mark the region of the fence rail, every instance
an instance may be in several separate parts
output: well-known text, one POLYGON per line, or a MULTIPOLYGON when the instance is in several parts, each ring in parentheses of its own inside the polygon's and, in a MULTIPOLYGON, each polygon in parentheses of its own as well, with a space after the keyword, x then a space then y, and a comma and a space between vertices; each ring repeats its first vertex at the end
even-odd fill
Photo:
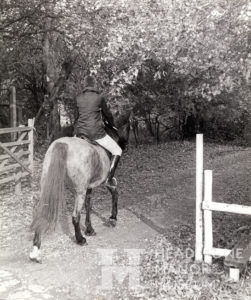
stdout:
MULTIPOLYGON (((23 156, 31 154, 30 153, 30 151, 24 151, 23 150, 19 151, 16 155, 17 158, 18 156, 18 158, 23 156)), ((9 159, 10 156, 7 154, 2 154, 4 155, 0 155, 0 161, 7 160, 5 159, 9 159)))
POLYGON ((2 134, 10 134, 12 141, 0 142, 0 150, 1 148, 3 153, 0 156, 0 185, 2 185, 14 181, 15 183, 15 193, 20 195, 21 189, 21 179, 28 176, 33 174, 33 157, 34 145, 33 141, 34 119, 28 119, 28 126, 24 127, 20 127, 4 128, 0 129, 0 141, 2 134))
POLYGON ((216 211, 230 213, 247 215, 251 215, 251 206, 246 206, 242 205, 232 204, 223 203, 215 202, 207 203, 203 202, 202 205, 202 209, 205 210, 216 211))
POLYGON ((12 133, 17 132, 17 133, 20 132, 27 132, 33 129, 33 127, 32 127, 26 126, 28 127, 19 127, 5 128, 1 128, 0 130, 0 134, 12 133))

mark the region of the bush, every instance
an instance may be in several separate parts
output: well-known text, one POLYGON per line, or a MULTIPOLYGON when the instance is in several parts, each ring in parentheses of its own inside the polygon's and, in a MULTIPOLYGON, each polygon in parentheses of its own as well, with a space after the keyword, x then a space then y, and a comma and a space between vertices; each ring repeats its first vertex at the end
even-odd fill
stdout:
MULTIPOLYGON (((131 84, 126 86, 124 90, 125 96, 131 98, 134 109, 136 119, 145 121, 145 128, 151 136, 155 136, 156 139, 168 138, 181 139, 193 137, 197 133, 202 132, 210 138, 214 139, 231 140, 243 138, 244 129, 250 115, 246 105, 247 101, 245 92, 241 93, 238 89, 227 91, 218 91, 212 98, 209 92, 205 96, 205 90, 201 88, 205 83, 208 74, 204 71, 200 73, 198 69, 196 78, 189 75, 180 74, 175 71, 175 65, 168 64, 164 61, 152 60, 146 60, 141 67, 141 71, 138 75, 137 79, 131 84), (157 122, 160 127, 156 130, 157 122)), ((215 82, 220 73, 217 69, 210 69, 211 81, 215 82)), ((241 90, 245 90, 245 82, 242 82, 243 86, 241 90)))

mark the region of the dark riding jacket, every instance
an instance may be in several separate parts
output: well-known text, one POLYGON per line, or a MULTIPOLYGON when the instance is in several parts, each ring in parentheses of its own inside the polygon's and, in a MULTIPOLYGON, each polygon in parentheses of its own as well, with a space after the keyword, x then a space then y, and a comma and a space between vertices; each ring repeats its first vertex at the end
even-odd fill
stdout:
POLYGON ((78 111, 78 119, 76 123, 75 133, 76 131, 77 136, 82 135, 87 137, 92 140, 96 140, 102 138, 106 135, 105 128, 102 117, 102 115, 109 124, 109 125, 114 126, 113 117, 106 103, 105 97, 94 87, 86 87, 84 91, 79 95, 78 95, 76 99, 78 111))

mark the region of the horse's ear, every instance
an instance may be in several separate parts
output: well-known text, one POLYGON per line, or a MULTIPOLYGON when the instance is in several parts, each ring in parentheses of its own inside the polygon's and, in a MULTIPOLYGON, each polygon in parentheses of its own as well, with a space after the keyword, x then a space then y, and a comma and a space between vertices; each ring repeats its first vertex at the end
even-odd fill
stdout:
POLYGON ((132 122, 134 117, 134 113, 133 110, 131 110, 129 115, 129 119, 128 119, 130 126, 132 122))
POLYGON ((118 143, 118 144, 122 150, 125 150, 128 144, 128 142, 125 138, 121 137, 120 136, 118 143))

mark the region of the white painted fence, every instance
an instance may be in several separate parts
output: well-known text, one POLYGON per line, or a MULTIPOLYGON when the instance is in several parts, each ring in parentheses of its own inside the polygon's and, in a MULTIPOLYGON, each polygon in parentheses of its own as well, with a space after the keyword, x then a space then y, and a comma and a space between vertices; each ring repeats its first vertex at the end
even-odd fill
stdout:
MULTIPOLYGON (((213 235, 212 212, 214 211, 238 214, 251 215, 251 206, 246 206, 242 205, 213 202, 212 196, 213 184, 213 174, 212 170, 205 170, 203 173, 203 134, 197 134, 196 139, 196 235, 195 256, 195 260, 199 262, 205 261, 207 263, 212 264, 212 256, 227 256, 232 251, 228 249, 217 248, 213 247, 213 235), (204 190, 203 187, 203 174, 204 172, 204 190)), ((251 257, 249 260, 251 261, 251 257)))

